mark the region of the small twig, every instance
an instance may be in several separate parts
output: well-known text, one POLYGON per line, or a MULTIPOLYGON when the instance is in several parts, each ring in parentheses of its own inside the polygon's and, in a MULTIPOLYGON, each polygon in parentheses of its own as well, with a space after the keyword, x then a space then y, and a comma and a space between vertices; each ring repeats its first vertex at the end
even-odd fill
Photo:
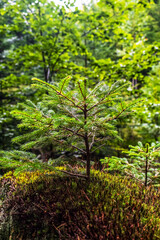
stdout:
POLYGON ((90 151, 95 141, 95 130, 92 138, 92 141, 89 147, 90 151))
POLYGON ((87 180, 88 177, 84 175, 78 174, 73 173, 62 170, 58 170, 58 169, 56 170, 64 173, 75 177, 79 177, 86 178, 87 180))
POLYGON ((85 196, 87 200, 91 203, 90 199, 89 198, 85 192, 86 191, 82 190, 81 191, 85 196))
POLYGON ((101 145, 92 151, 92 154, 94 152, 106 144, 107 143, 105 143, 101 145))
POLYGON ((58 229, 62 227, 62 226, 66 226, 68 224, 64 223, 60 225, 56 228, 58 229))

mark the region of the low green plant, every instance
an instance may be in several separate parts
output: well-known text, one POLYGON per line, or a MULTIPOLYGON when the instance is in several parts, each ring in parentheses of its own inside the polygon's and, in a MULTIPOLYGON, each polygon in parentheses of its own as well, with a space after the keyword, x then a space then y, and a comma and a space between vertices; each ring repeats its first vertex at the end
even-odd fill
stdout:
POLYGON ((21 172, 30 171, 36 170, 53 169, 53 167, 37 158, 36 154, 29 152, 25 151, 14 150, 10 151, 0 151, 0 169, 4 172, 10 171, 11 170, 15 170, 14 173, 15 175, 21 172))
POLYGON ((120 158, 115 156, 109 157, 104 158, 106 159, 101 159, 101 163, 105 165, 105 170, 112 171, 119 171, 120 173, 124 173, 140 181, 146 186, 150 184, 154 184, 158 186, 160 185, 160 164, 159 160, 160 152, 160 144, 151 143, 150 146, 148 143, 144 146, 142 142, 138 142, 138 146, 134 146, 130 145, 130 150, 126 150, 121 153, 127 153, 128 157, 129 158, 120 158))

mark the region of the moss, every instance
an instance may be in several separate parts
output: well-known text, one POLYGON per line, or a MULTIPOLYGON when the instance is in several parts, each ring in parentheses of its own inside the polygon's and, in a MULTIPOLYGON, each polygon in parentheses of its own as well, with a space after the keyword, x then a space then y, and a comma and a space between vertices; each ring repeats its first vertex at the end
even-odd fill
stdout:
POLYGON ((7 185, 7 189, 4 193, 3 209, 9 213, 16 222, 20 224, 19 230, 13 230, 15 239, 20 232, 24 239, 44 239, 51 234, 59 237, 57 239, 110 239, 146 239, 150 240, 155 239, 160 235, 160 204, 159 200, 160 194, 160 189, 155 189, 151 187, 145 189, 144 186, 137 183, 126 178, 103 173, 92 169, 90 182, 80 178, 72 178, 57 172, 33 172, 23 173, 18 176, 14 176, 13 173, 9 173, 2 178, 1 183, 1 189, 7 185), (26 234, 26 228, 27 232, 28 236, 26 234))

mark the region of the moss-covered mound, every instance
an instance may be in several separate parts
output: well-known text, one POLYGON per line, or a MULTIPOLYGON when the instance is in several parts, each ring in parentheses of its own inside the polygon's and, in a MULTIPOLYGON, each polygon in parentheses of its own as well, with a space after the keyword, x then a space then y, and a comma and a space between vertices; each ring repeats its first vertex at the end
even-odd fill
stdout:
MULTIPOLYGON (((24 173, 16 177, 11 173, 5 175, 1 180, 1 187, 3 202, 1 209, 3 213, 3 217, 9 217, 11 223, 9 234, 10 238, 4 240, 13 239, 46 239, 50 240, 54 239, 95 240, 113 240, 118 239, 122 240, 141 239, 159 239, 160 233, 160 191, 151 187, 146 189, 141 185, 129 180, 119 177, 106 174, 96 171, 92 171, 90 182, 81 178, 73 178, 54 172, 48 172, 42 173, 38 172, 24 173)), ((1 239, 3 237, 1 231, 1 239)))

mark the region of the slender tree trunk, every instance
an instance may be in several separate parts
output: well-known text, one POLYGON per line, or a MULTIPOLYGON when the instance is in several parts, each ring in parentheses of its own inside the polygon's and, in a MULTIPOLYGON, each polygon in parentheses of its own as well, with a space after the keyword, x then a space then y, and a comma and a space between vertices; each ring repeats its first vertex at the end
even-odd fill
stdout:
MULTIPOLYGON (((49 77, 48 74, 49 76, 48 71, 46 64, 45 54, 43 50, 42 53, 42 59, 43 63, 44 77, 46 82, 48 82, 48 79, 49 77)), ((39 19, 41 23, 41 12, 40 5, 38 9, 39 13, 39 19)), ((43 33, 41 29, 40 30, 40 36, 43 37, 43 33)))
POLYGON ((87 164, 86 171, 88 179, 90 178, 90 152, 89 145, 88 136, 86 132, 85 136, 85 140, 86 152, 86 158, 87 164))
POLYGON ((146 161, 145 172, 145 186, 147 186, 147 181, 148 181, 147 177, 148 173, 148 157, 146 157, 146 161))
MULTIPOLYGON (((86 131, 84 139, 85 141, 86 155, 87 166, 86 167, 86 173, 89 180, 90 178, 90 150, 89 145, 88 132, 86 131)), ((87 106, 85 102, 84 108, 84 112, 85 126, 87 123, 87 106)))
MULTIPOLYGON (((146 156, 145 170, 145 186, 147 186, 148 178, 148 156, 146 156)), ((146 153, 148 153, 148 144, 147 146, 146 153)))
POLYGON ((138 84, 137 79, 132 79, 132 86, 134 89, 138 89, 137 82, 138 84))

